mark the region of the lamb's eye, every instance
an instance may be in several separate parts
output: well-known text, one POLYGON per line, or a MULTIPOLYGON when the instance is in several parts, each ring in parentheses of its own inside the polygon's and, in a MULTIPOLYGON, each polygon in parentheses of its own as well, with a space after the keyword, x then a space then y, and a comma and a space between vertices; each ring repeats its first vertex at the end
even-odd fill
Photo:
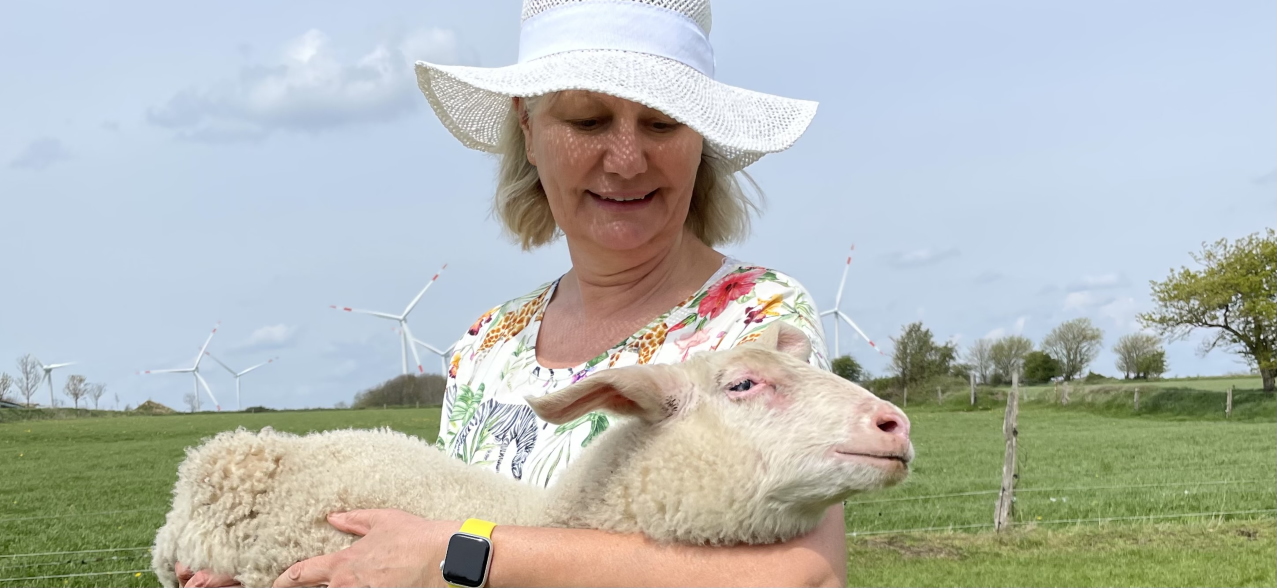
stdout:
POLYGON ((737 392, 746 391, 752 388, 756 383, 751 379, 745 379, 729 388, 730 391, 735 391, 737 392))

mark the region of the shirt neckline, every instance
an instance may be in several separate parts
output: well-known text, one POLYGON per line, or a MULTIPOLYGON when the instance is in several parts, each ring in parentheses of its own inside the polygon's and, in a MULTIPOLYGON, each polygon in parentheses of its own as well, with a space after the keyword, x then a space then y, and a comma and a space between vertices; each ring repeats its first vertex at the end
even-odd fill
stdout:
POLYGON ((555 371, 564 372, 570 376, 580 372, 592 363, 596 364, 616 350, 629 344, 635 336, 648 331, 656 325, 667 321, 673 316, 687 309, 690 302, 732 271, 745 264, 732 256, 724 256, 722 263, 718 269, 685 301, 658 316, 621 341, 606 349, 599 354, 574 366, 563 368, 550 368, 541 364, 536 353, 537 342, 544 313, 563 275, 549 284, 535 313, 532 321, 525 330, 527 334, 528 346, 533 354, 533 377, 545 381, 561 379, 553 375, 555 371))

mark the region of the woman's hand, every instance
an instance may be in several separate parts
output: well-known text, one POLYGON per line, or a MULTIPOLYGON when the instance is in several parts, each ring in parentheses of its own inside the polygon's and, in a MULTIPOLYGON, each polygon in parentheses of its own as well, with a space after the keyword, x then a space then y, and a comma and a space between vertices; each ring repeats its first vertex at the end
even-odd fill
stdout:
POLYGON ((232 575, 218 574, 205 570, 194 572, 180 562, 176 562, 174 571, 178 577, 179 585, 185 588, 216 588, 241 586, 232 575))
POLYGON ((438 566, 444 557, 449 537, 460 529, 461 523, 454 521, 429 521, 399 510, 381 509, 377 510, 360 510, 333 514, 328 517, 329 523, 339 530, 363 537, 349 547, 338 552, 305 560, 293 565, 273 583, 278 588, 310 586, 342 587, 347 586, 446 586, 438 566))

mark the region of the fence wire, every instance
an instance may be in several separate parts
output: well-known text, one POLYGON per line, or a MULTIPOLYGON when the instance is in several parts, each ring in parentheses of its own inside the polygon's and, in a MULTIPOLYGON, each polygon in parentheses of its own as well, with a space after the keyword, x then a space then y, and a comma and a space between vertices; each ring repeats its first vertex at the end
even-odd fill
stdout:
MULTIPOLYGON (((1272 514, 1277 514, 1277 509, 1257 509, 1255 510, 1204 512, 1200 513, 1184 513, 1149 515, 1139 515, 1115 517, 1082 518, 1076 519, 1059 519, 1032 521, 1033 525, 1074 523, 1099 523, 1128 520, 1143 520, 1238 515, 1267 513, 1272 514)), ((849 537, 872 535, 953 530, 994 527, 994 523, 979 523, 971 524, 882 530, 856 531, 845 533, 849 537)))

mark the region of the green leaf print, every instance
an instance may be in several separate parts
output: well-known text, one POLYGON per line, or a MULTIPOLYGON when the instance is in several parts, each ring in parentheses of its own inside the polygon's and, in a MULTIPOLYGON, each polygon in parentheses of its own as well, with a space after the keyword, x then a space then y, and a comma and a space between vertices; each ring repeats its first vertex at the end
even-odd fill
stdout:
POLYGON ((582 448, 586 447, 589 443, 608 428, 610 423, 608 417, 602 413, 590 413, 586 415, 590 422, 590 432, 581 444, 582 448))

